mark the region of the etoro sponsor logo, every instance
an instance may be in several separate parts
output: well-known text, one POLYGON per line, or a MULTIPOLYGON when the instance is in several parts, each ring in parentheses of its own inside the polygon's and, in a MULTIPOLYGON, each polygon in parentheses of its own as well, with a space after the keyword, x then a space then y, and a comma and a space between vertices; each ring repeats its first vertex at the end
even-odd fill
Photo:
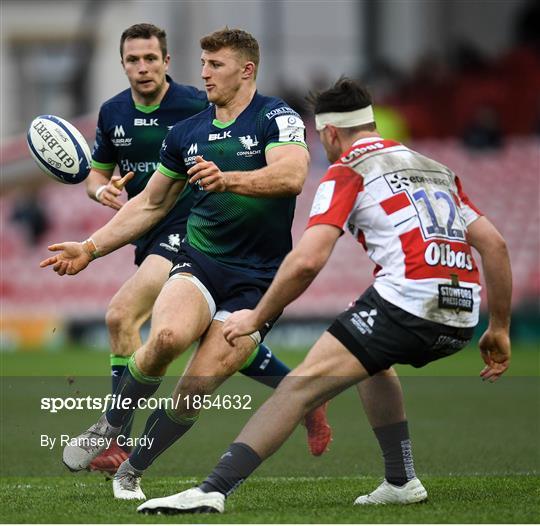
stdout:
POLYGON ((125 137, 125 131, 122 125, 115 125, 113 134, 114 136, 111 141, 115 146, 119 147, 130 146, 133 138, 125 137))
POLYGON ((425 260, 428 265, 433 266, 439 265, 451 268, 465 269, 469 271, 473 269, 473 262, 471 254, 464 251, 454 251, 450 244, 431 242, 426 248, 424 255, 425 260))
POLYGON ((408 177, 395 173, 387 175, 384 176, 390 187, 395 191, 400 191, 406 189, 408 189, 411 185, 408 177))

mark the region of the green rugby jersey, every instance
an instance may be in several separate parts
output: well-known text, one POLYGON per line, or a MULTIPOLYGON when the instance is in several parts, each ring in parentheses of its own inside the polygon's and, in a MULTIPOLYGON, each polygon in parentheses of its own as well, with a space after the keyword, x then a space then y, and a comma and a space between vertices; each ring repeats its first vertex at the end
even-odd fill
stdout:
MULTIPOLYGON (((169 88, 159 105, 149 107, 136 105, 132 97, 131 90, 127 89, 105 102, 100 109, 95 142, 92 155, 92 166, 99 169, 113 170, 117 164, 122 176, 131 171, 135 172, 135 176, 126 186, 128 198, 132 198, 144 189, 149 179, 157 168, 159 163, 159 153, 164 139, 171 128, 178 122, 196 114, 208 106, 206 94, 194 87, 177 84, 168 75, 169 88)), ((192 203, 192 195, 188 188, 182 195, 168 215, 150 231, 143 236, 136 244, 142 244, 163 227, 175 223, 183 232, 192 203)))
MULTIPOLYGON (((248 197, 229 192, 219 193, 207 192, 197 185, 193 185, 194 200, 187 226, 187 241, 194 248, 222 263, 242 269, 254 277, 269 278, 273 277, 282 260, 292 247, 291 229, 296 197, 248 197)), ((222 123, 215 119, 215 107, 211 106, 197 115, 175 125, 167 137, 161 151, 161 162, 157 170, 172 178, 186 178, 187 170, 195 164, 194 158, 201 154, 205 160, 214 161, 222 171, 250 171, 266 166, 266 152, 271 148, 286 144, 294 144, 305 148, 305 127, 299 115, 280 99, 261 95, 257 93, 247 108, 232 122, 222 123)))

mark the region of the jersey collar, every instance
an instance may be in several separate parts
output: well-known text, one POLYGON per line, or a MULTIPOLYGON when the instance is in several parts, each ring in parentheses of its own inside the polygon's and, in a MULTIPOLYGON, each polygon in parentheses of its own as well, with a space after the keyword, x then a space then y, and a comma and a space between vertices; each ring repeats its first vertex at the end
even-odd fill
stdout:
POLYGON ((378 136, 372 136, 374 137, 370 137, 359 139, 352 144, 352 147, 362 144, 371 142, 384 140, 382 137, 378 136))

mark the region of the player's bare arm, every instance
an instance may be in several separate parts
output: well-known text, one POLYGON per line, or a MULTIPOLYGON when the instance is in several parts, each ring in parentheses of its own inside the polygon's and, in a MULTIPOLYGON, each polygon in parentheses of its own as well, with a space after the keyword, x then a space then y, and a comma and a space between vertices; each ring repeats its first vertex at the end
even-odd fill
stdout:
POLYGON ((284 197, 294 195, 298 195, 301 191, 308 172, 309 164, 309 153, 302 145, 288 144, 272 148, 266 152, 267 166, 258 170, 248 171, 236 171, 222 172, 214 162, 206 161, 200 156, 196 158, 197 164, 188 170, 188 175, 192 184, 198 182, 206 191, 221 192, 226 191, 253 197, 284 197))
POLYGON ((124 187, 135 174, 131 171, 122 177, 118 175, 112 175, 114 170, 108 170, 92 168, 88 177, 85 182, 87 194, 92 199, 106 206, 119 210, 123 204, 119 199, 124 187))
POLYGON ((235 312, 224 322, 223 331, 226 340, 233 346, 235 339, 243 335, 251 334, 263 326, 265 322, 278 316, 285 307, 301 295, 309 286, 325 265, 333 250, 335 244, 342 232, 339 228, 329 225, 315 225, 305 232, 295 249, 288 254, 281 265, 270 287, 254 310, 247 309, 235 312))
POLYGON ((481 255, 482 263, 487 294, 489 315, 489 324, 487 329, 480 339, 479 344, 482 357, 486 365, 480 374, 484 380, 495 381, 510 367, 511 349, 509 333, 511 313, 511 302, 512 280, 510 260, 506 244, 502 236, 490 221, 486 217, 481 217, 468 226, 467 240, 481 255))
POLYGON ((81 271, 94 259, 99 256, 103 256, 121 247, 138 238, 165 216, 175 203, 185 185, 185 180, 173 180, 156 170, 143 191, 125 204, 113 218, 103 227, 97 231, 87 240, 81 243, 75 242, 66 242, 52 245, 47 248, 51 251, 60 253, 39 263, 42 268, 53 265, 53 270, 60 275, 74 275, 81 271))

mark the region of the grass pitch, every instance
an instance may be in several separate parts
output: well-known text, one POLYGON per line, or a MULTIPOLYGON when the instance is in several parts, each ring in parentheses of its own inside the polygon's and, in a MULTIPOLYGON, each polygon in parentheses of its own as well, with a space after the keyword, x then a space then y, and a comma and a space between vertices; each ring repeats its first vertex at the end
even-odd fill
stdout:
MULTIPOLYGON (((422 477, 429 492, 429 502, 409 506, 353 507, 352 503, 359 494, 368 492, 380 482, 375 477, 268 478, 252 477, 227 501, 225 514, 158 516, 147 516, 134 512, 138 504, 112 500, 110 483, 95 474, 83 474, 82 476, 38 477, 19 480, 4 479, 1 488, 3 506, 2 519, 7 522, 52 523, 329 523, 536 523, 540 516, 538 488, 540 480, 535 476, 505 477, 459 476, 447 477, 422 477)), ((194 479, 167 477, 159 479, 150 478, 143 485, 147 497, 160 496, 187 489, 195 483, 194 479)))
MULTIPOLYGON (((297 429, 289 441, 228 500, 224 515, 146 516, 135 513, 136 503, 113 501, 110 481, 96 473, 69 474, 61 464, 61 447, 49 449, 40 446, 40 435, 77 434, 97 419, 98 411, 73 411, 51 414, 39 409, 40 396, 104 395, 109 389, 107 354, 80 349, 54 353, 24 353, 2 354, 2 416, 0 457, 2 474, 0 484, 2 523, 423 523, 537 523, 540 518, 540 384, 538 348, 516 347, 511 372, 495 385, 483 383, 476 377, 482 365, 476 350, 470 349, 420 370, 400 367, 410 424, 417 472, 429 492, 429 502, 420 505, 359 508, 351 506, 356 496, 373 490, 382 480, 382 462, 375 438, 364 416, 354 390, 348 390, 331 403, 328 417, 335 431, 331 450, 319 459, 308 456, 303 429, 297 429)), ((155 462, 143 479, 143 488, 149 498, 179 492, 202 480, 259 404, 269 396, 270 390, 238 375, 225 384, 220 393, 252 393, 253 411, 210 410, 202 415, 196 427, 155 462)), ((281 350, 280 357, 293 366, 304 354, 281 350)), ((157 393, 166 397, 175 382, 171 376, 157 393)), ((136 435, 141 430, 147 413, 136 418, 136 435)), ((171 370, 172 377, 181 370, 181 363, 171 370)))

